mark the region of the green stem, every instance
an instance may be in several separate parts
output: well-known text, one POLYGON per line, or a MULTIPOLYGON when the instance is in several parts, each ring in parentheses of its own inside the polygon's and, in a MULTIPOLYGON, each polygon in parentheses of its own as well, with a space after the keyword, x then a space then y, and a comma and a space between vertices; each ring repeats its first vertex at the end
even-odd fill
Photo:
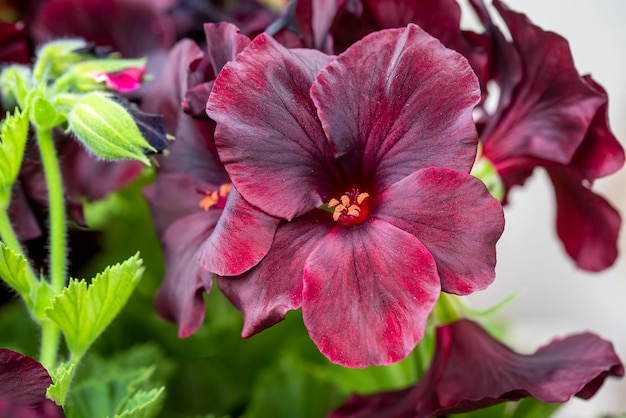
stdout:
MULTIPOLYGON (((52 137, 52 129, 36 128, 37 139, 43 164, 48 191, 49 204, 50 250, 50 283, 54 294, 59 294, 64 290, 66 279, 66 236, 65 205, 61 172, 52 137)), ((41 359, 42 364, 50 370, 55 365, 59 341, 59 331, 58 326, 50 321, 44 321, 42 325, 42 336, 41 359)))

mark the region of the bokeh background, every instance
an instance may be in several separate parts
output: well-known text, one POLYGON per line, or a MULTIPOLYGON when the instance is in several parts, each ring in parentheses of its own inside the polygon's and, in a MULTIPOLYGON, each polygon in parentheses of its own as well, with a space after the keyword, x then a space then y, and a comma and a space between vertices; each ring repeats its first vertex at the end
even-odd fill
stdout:
MULTIPOLYGON (((522 188, 515 189, 510 196, 510 204, 506 209, 506 228, 498 247, 497 279, 490 288, 469 298, 473 307, 486 308, 516 291, 521 291, 516 299, 497 314, 497 318, 507 321, 509 333, 507 341, 520 352, 531 352, 555 337, 590 330, 613 342, 622 360, 626 359, 626 237, 623 229, 619 239, 620 255, 615 265, 601 273, 586 273, 578 270, 565 253, 556 235, 554 194, 546 173, 538 169, 529 182, 522 188)), ((608 90, 609 98, 609 115, 611 127, 622 145, 626 145, 626 14, 626 0, 505 0, 513 10, 525 13, 534 23, 546 30, 557 32, 569 41, 576 66, 581 74, 589 73, 608 90)), ((604 414, 626 413, 626 380, 609 379, 597 395, 589 401, 573 400, 558 413, 558 418, 577 418, 598 417, 604 414)), ((622 170, 607 178, 596 181, 595 190, 609 200, 625 218, 626 214, 626 169, 622 170)), ((471 13, 465 8, 463 23, 470 29, 474 24, 471 13)))

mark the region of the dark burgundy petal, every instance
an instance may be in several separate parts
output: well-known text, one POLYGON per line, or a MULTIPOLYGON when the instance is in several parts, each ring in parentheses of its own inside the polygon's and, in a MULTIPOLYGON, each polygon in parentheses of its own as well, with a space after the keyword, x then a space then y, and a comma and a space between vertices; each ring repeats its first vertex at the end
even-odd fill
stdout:
MULTIPOLYGON (((515 47, 521 59, 523 70, 523 78, 517 87, 509 107, 488 123, 482 135, 485 154, 495 162, 512 157, 526 155, 564 164, 569 163, 575 152, 582 142, 588 127, 598 108, 603 102, 602 95, 589 86, 579 75, 575 68, 567 40, 552 32, 547 32, 532 24, 524 15, 510 11, 502 2, 495 0, 494 4, 502 16, 508 27, 515 47)), ((513 83, 502 86, 512 88, 513 83)), ((511 54, 503 54, 503 60, 511 54)), ((505 96, 511 93, 506 91, 505 96)))
POLYGON ((218 190, 220 185, 216 184, 212 185, 199 181, 183 173, 167 172, 159 172, 155 182, 144 189, 144 194, 149 202, 153 221, 156 229, 159 236, 162 236, 167 227, 177 220, 202 211, 200 203, 205 194, 218 190))
POLYGON ((36 407, 22 405, 15 403, 9 399, 0 397, 0 418, 64 418, 65 416, 62 409, 52 401, 46 398, 41 404, 36 407))
POLYGON ((324 236, 335 225, 328 217, 310 213, 291 222, 282 222, 277 229, 271 249, 259 264, 247 272, 237 277, 218 277, 218 285, 223 292, 236 307, 242 311, 244 319, 242 336, 247 338, 283 320, 288 311, 298 309, 302 303, 303 272, 305 261, 324 236))
POLYGON ((151 86, 143 101, 142 106, 142 110, 152 113, 161 114, 164 116, 166 129, 168 133, 175 134, 178 124, 178 120, 182 112, 180 108, 182 99, 188 87, 187 83, 190 64, 194 61, 199 60, 203 57, 203 52, 193 41, 187 40, 180 40, 171 50, 159 76, 151 86))
POLYGON ((608 122, 608 100, 605 89, 589 76, 585 76, 584 79, 587 83, 603 95, 605 100, 604 104, 599 108, 590 125, 586 135, 581 145, 578 149, 571 162, 568 166, 577 171, 586 179, 590 181, 612 174, 618 170, 624 165, 625 157, 623 148, 611 131, 608 122))
POLYGON ((417 237, 434 257, 441 280, 442 291, 457 294, 467 294, 486 288, 495 278, 495 266, 496 260, 495 245, 503 231, 504 225, 503 211, 499 202, 491 196, 482 182, 472 176, 446 169, 432 168, 419 171, 394 184, 373 199, 375 199, 370 215, 384 220, 417 237))
POLYGON ((21 242, 36 238, 42 235, 42 230, 39 224, 31 206, 27 200, 26 196, 23 189, 19 183, 12 190, 11 202, 8 209, 8 215, 11 220, 16 233, 21 242))
POLYGON ((435 354, 430 368, 414 388, 365 396, 354 395, 343 405, 331 414, 331 418, 425 418, 472 411, 507 401, 515 401, 525 397, 533 397, 545 403, 562 403, 575 396, 587 399, 596 392, 608 376, 624 376, 624 369, 610 342, 590 333, 579 334, 555 340, 531 355, 518 354, 494 339, 477 324, 467 319, 463 319, 454 323, 442 326, 437 329, 435 354))
POLYGON ((336 227, 323 238, 307 260, 304 269, 303 319, 310 336, 321 352, 333 362, 349 367, 363 367, 394 363, 406 357, 415 347, 423 335, 429 314, 440 293, 440 282, 435 263, 431 255, 418 239, 386 222, 371 218, 361 225, 350 227, 336 227))
POLYGON ((289 220, 322 204, 320 188, 330 189, 328 172, 331 159, 330 145, 324 135, 316 115, 316 111, 309 96, 309 91, 315 75, 332 58, 312 50, 288 50, 263 33, 255 39, 236 59, 225 66, 216 80, 207 107, 208 116, 217 122, 215 140, 220 157, 237 189, 248 201, 271 215, 289 220))
POLYGON ((548 167, 547 169, 554 187, 557 203, 557 232, 567 252, 575 261, 579 268, 590 271, 600 271, 612 265, 618 256, 617 242, 621 221, 619 213, 603 198, 595 194, 582 184, 582 179, 570 170, 562 167, 548 167))
POLYGON ((0 61, 3 65, 7 63, 29 63, 31 56, 26 39, 23 23, 18 23, 0 22, 0 61))
POLYGON ((264 212, 253 206, 240 196, 234 187, 230 192, 222 214, 213 232, 202 244, 199 252, 201 263, 206 270, 224 276, 232 276, 241 274, 253 267, 268 253, 277 227, 279 223, 279 219, 268 215, 264 212))
POLYGON ((207 57, 210 61, 213 70, 214 78, 228 62, 234 59, 251 41, 247 36, 241 35, 238 27, 229 23, 223 22, 216 24, 209 23, 204 25, 206 41, 207 57))
POLYGON ((391 29, 372 34, 355 44, 319 73, 311 90, 311 95, 316 106, 326 135, 336 145, 336 155, 350 159, 367 181, 375 180, 379 190, 422 168, 434 166, 469 172, 475 158, 477 138, 472 115, 473 106, 481 99, 476 77, 464 58, 457 53, 448 49, 414 24, 404 29, 391 29))
POLYGON ((165 319, 178 324, 179 330, 179 337, 184 338, 194 334, 203 323, 205 313, 204 294, 210 292, 212 285, 212 274, 203 269, 199 260, 199 249, 201 245, 213 231, 220 215, 221 210, 211 210, 207 212, 199 212, 185 217, 172 224, 166 231, 162 239, 166 270, 164 280, 155 297, 155 306, 158 313, 165 319))
POLYGON ((531 355, 519 355, 494 339, 477 324, 468 320, 461 320, 437 329, 436 353, 430 369, 418 384, 417 399, 417 416, 424 417, 439 414, 457 413, 478 409, 504 401, 530 396, 546 403, 562 403, 579 394, 587 398, 593 394, 607 376, 623 376, 624 369, 610 342, 604 340, 590 333, 579 334, 555 340, 531 355))
POLYGON ((111 46, 115 50, 121 52, 124 56, 139 57, 159 49, 166 49, 173 42, 173 25, 160 10, 155 2, 147 0, 82 0, 78 2, 73 0, 52 0, 46 2, 39 8, 32 24, 34 37, 38 44, 61 37, 77 36, 102 46, 111 46))
POLYGON ((7 349, 0 349, 0 397, 8 399, 13 402, 21 405, 36 406, 40 405, 46 398, 46 390, 53 383, 51 377, 43 366, 39 363, 31 358, 14 351, 7 349))

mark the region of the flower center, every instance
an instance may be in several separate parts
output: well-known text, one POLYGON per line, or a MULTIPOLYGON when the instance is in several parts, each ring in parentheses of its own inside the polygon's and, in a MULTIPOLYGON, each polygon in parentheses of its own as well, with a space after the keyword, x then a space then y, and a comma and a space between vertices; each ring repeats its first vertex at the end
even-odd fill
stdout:
POLYGON ((328 203, 328 208, 334 208, 333 216, 333 220, 342 224, 351 226, 361 224, 366 218, 369 211, 369 207, 367 199, 370 195, 366 192, 361 193, 356 189, 343 195, 338 199, 333 198, 328 203))
POLYGON ((199 192, 205 196, 200 200, 199 205, 204 211, 208 211, 210 208, 214 207, 218 209, 223 209, 227 198, 232 186, 230 183, 222 184, 219 189, 211 192, 203 191, 199 192))

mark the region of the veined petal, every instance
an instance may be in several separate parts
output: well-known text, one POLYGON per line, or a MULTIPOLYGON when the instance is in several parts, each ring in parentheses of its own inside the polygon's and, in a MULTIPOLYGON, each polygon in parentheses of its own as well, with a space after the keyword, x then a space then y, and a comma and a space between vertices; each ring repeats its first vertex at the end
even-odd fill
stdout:
POLYGON ((448 49, 417 26, 411 24, 406 28, 380 31, 369 35, 349 48, 318 74, 311 90, 311 96, 316 105, 325 134, 336 146, 336 156, 345 156, 366 180, 374 180, 379 190, 422 168, 431 167, 445 167, 469 173, 476 154, 477 135, 472 116, 473 107, 481 97, 477 79, 467 62, 460 54, 448 49))
POLYGON ((502 234, 504 226, 504 218, 501 204, 491 196, 482 182, 474 177, 447 169, 431 168, 417 172, 394 184, 381 193, 375 201, 370 215, 384 220, 417 237, 434 257, 441 280, 442 291, 464 295, 486 288, 495 278, 495 265, 496 261, 495 244, 502 234))
POLYGON ((604 96, 605 102, 597 111, 589 127, 586 135, 581 145, 576 152, 569 166, 573 169, 579 172, 582 177, 590 181, 612 174, 621 168, 624 164, 625 158, 624 149, 611 131, 608 122, 608 99, 607 94, 603 87, 592 79, 589 75, 583 78, 589 85, 604 96))
POLYGON ((431 255, 418 239, 386 222, 374 218, 359 226, 334 228, 319 243, 306 262, 304 269, 303 315, 304 322, 312 339, 324 355, 334 362, 349 367, 361 367, 390 364, 405 358, 422 338, 428 316, 440 293, 440 282, 435 263, 431 255))
POLYGON ((588 333, 579 334, 556 340, 529 355, 518 354, 494 339, 477 324, 467 319, 463 319, 438 328, 434 358, 429 369, 416 386, 406 389, 363 396, 354 395, 342 406, 330 414, 328 418, 427 418, 477 410, 506 401, 515 401, 525 397, 533 397, 545 403, 564 403, 573 396, 588 399, 598 390, 608 376, 624 376, 624 369, 611 344, 595 335, 588 333))
MULTIPOLYGON (((503 96, 508 99, 513 96, 507 108, 498 110, 495 118, 488 122, 481 137, 484 144, 483 152, 494 162, 513 157, 529 156, 563 164, 568 164, 582 142, 588 127, 597 110, 603 103, 602 95, 584 81, 576 70, 567 41, 556 33, 544 31, 530 22, 525 15, 511 11, 500 1, 494 0, 494 5, 505 21, 511 34, 513 44, 498 42, 498 48, 515 48, 521 60, 523 75, 519 84, 507 83, 502 84, 503 96), (516 88, 514 94, 509 90, 516 88)), ((501 56, 510 57, 512 52, 507 51, 501 56)))
POLYGON ((213 72, 215 78, 226 64, 233 59, 251 42, 247 36, 240 34, 240 29, 233 24, 224 22, 218 23, 208 23, 204 25, 204 30, 207 47, 207 57, 210 61, 213 72))
POLYGON ((180 337, 185 338, 195 333, 204 321, 205 314, 204 293, 209 293, 212 287, 212 274, 206 271, 201 265, 198 259, 198 249, 201 245, 212 232, 219 218, 221 211, 214 210, 207 212, 200 212, 181 218, 167 229, 162 239, 166 270, 163 282, 155 297, 155 303, 156 311, 165 319, 178 324, 180 337))
POLYGON ((572 171, 562 167, 548 167, 547 170, 554 187, 557 203, 557 232, 567 252, 575 261, 579 268, 589 271, 600 271, 612 265, 618 256, 617 242, 621 221, 619 213, 603 198, 595 194, 581 183, 581 179, 572 171))
POLYGON ((224 276, 232 276, 241 274, 256 265, 269 251, 279 220, 269 215, 250 204, 233 188, 230 192, 226 204, 214 231, 202 244, 199 253, 202 266, 208 271, 224 276))
POLYGON ((315 74, 333 58, 313 50, 287 50, 266 34, 257 37, 245 50, 223 68, 215 82, 207 107, 207 115, 217 122, 215 141, 220 156, 235 186, 246 200, 271 215, 289 220, 305 213, 322 204, 320 188, 330 190, 328 170, 332 170, 330 144, 324 135, 308 92, 315 74))
POLYGON ((242 311, 244 319, 242 337, 249 337, 283 320, 288 311, 300 308, 302 300, 303 274, 305 261, 320 241, 335 224, 326 217, 308 214, 291 222, 282 222, 277 229, 271 249, 259 264, 247 272, 237 277, 218 277, 218 285, 231 302, 242 311))
POLYGON ((5 398, 16 404, 33 406, 38 406, 46 400, 46 389, 53 383, 51 377, 43 366, 33 359, 11 350, 2 348, 0 351, 0 398, 5 398))

